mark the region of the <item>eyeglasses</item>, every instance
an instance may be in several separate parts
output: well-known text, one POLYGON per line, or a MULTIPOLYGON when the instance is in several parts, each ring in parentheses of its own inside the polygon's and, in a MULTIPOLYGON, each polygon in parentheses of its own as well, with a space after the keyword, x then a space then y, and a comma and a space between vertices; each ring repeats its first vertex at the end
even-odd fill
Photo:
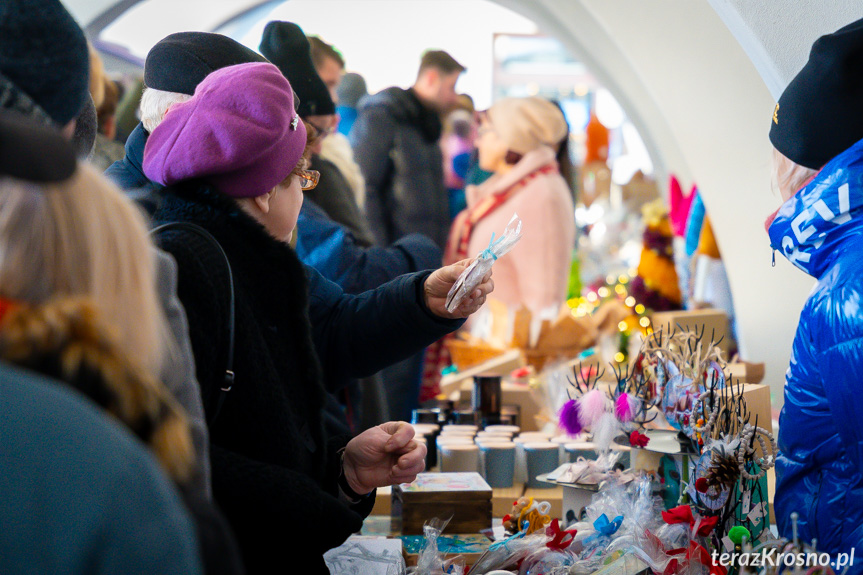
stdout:
POLYGON ((302 191, 306 191, 314 189, 318 184, 320 176, 320 172, 315 170, 299 170, 295 172, 299 178, 302 191))
POLYGON ((306 122, 310 125, 318 132, 319 137, 325 137, 330 135, 335 132, 335 128, 331 127, 323 128, 311 122, 306 122))

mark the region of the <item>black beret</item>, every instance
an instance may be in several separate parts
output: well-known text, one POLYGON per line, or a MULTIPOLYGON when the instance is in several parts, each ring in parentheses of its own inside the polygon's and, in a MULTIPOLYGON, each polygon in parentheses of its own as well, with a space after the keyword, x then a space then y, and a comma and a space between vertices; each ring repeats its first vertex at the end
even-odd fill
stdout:
POLYGON ((270 21, 265 27, 259 48, 260 52, 279 68, 299 97, 300 103, 297 113, 302 117, 321 115, 330 115, 335 113, 335 105, 326 86, 319 76, 312 61, 310 44, 301 28, 292 22, 270 21))
POLYGON ((63 127, 77 116, 89 97, 89 52, 84 33, 59 0, 2 0, 0 4, 0 72, 13 84, 33 100, 58 126, 63 127))
POLYGON ((769 138, 776 149, 795 163, 813 169, 820 169, 831 159, 863 138, 863 18, 846 26, 831 34, 820 37, 812 46, 808 61, 783 92, 774 110, 769 138))
POLYGON ((215 70, 238 64, 261 62, 267 62, 266 58, 229 37, 220 34, 201 32, 180 32, 168 36, 157 43, 149 52, 145 60, 144 82, 147 87, 164 91, 193 95, 196 87, 203 79, 215 70))
POLYGON ((51 183, 67 180, 75 172, 77 163, 74 149, 57 130, 37 123, 17 114, 3 111, 0 115, 0 176, 9 176, 22 180, 41 183, 51 183))

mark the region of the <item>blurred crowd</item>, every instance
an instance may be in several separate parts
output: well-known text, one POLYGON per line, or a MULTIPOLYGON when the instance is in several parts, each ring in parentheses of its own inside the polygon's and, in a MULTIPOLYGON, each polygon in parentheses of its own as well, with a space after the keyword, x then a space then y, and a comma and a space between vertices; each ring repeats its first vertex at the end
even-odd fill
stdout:
POLYGON ((326 574, 322 554, 359 529, 374 504, 375 488, 411 480, 424 467, 425 449, 405 421, 423 399, 435 396, 441 367, 448 364, 443 340, 492 299, 537 311, 559 307, 565 300, 575 229, 568 125, 558 104, 539 97, 505 98, 480 113, 456 87, 464 66, 443 50, 422 53, 414 85, 368 94, 362 75, 346 71, 346 55, 291 22, 268 22, 256 52, 219 33, 179 32, 162 39, 147 54, 141 86, 115 81, 60 0, 11 0, 0 5, 0 279, 0 402, 8 416, 0 420, 3 449, 0 564, 9 573, 268 573, 288 567, 326 574), (446 296, 470 260, 486 248, 515 212, 524 222, 525 238, 453 312, 446 309, 446 296))

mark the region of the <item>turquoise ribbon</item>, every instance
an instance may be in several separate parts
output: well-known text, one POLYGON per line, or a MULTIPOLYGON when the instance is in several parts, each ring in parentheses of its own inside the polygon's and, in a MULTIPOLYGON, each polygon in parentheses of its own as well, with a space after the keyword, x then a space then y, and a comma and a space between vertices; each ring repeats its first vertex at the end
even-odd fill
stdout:
POLYGON ((504 540, 493 543, 489 548, 489 551, 494 551, 502 547, 508 550, 507 544, 511 541, 524 537, 527 532, 526 528, 520 531, 514 535, 504 540))
POLYGON ((492 258, 494 260, 498 259, 498 256, 492 252, 492 248, 499 243, 504 237, 500 237, 496 242, 495 239, 495 233, 493 232, 490 240, 488 248, 487 248, 481 252, 480 257, 484 259, 492 258))

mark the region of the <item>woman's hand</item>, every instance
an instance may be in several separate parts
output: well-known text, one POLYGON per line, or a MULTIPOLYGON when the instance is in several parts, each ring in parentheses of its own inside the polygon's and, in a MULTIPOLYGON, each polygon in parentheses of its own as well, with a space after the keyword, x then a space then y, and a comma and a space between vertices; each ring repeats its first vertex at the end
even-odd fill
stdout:
POLYGON ((414 428, 406 422, 388 422, 367 430, 350 441, 344 451, 343 467, 345 478, 352 490, 358 494, 366 494, 377 488, 395 484, 412 482, 425 468, 426 446, 414 440, 414 428))
POLYGON ((427 278, 424 285, 424 290, 426 305, 437 316, 448 319, 466 318, 475 312, 485 303, 486 297, 494 288, 491 270, 484 276, 479 286, 451 313, 446 310, 446 303, 447 295, 459 276, 473 260, 467 259, 451 265, 438 269, 427 278))

